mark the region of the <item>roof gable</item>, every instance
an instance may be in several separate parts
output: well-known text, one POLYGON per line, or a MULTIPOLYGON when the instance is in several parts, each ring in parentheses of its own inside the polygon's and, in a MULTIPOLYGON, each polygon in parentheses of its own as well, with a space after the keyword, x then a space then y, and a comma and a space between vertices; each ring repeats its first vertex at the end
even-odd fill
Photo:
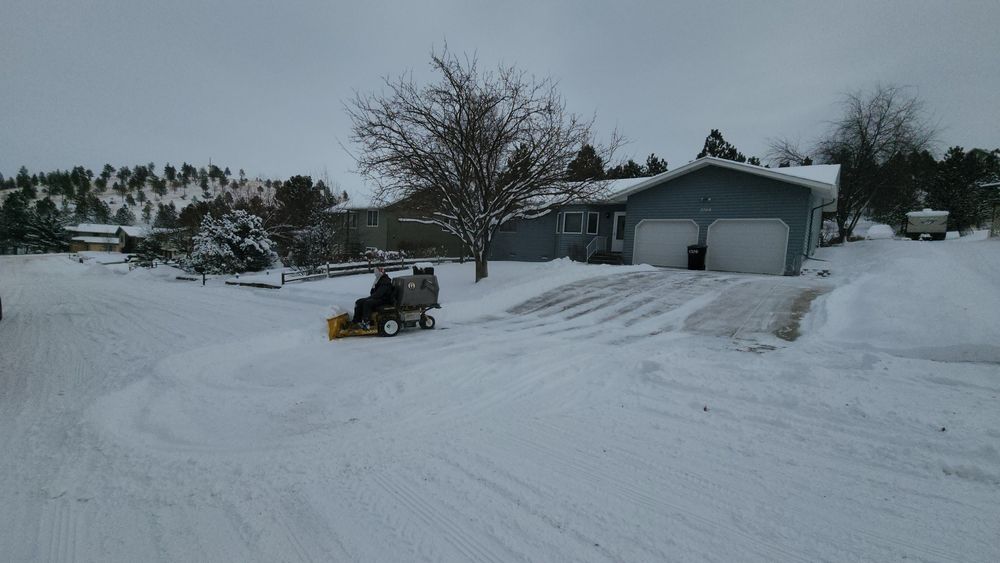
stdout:
POLYGON ((840 165, 823 165, 792 167, 773 169, 712 157, 703 157, 671 171, 662 173, 611 195, 609 201, 617 203, 625 202, 629 196, 701 169, 712 166, 738 171, 808 188, 825 199, 836 199, 839 182, 840 165))

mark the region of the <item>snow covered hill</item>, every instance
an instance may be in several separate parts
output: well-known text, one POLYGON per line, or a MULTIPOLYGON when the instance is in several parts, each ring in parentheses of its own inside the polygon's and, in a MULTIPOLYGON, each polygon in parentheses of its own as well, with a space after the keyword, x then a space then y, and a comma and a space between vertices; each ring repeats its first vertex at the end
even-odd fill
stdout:
POLYGON ((799 278, 556 263, 492 263, 490 278, 474 285, 471 264, 439 266, 442 302, 437 331, 410 330, 394 337, 325 341, 324 320, 331 308, 347 309, 371 284, 368 275, 260 290, 174 280, 170 269, 140 270, 71 261, 65 256, 0 257, 0 429, 0 545, 9 560, 362 561, 797 561, 836 560, 994 561, 1000 559, 996 522, 1000 512, 1000 240, 927 242, 875 240, 824 250, 799 278))

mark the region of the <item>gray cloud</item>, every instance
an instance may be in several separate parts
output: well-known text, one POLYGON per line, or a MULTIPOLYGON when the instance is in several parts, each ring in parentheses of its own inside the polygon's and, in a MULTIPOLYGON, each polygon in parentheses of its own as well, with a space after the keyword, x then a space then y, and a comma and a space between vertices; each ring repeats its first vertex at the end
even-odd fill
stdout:
POLYGON ((6 1, 0 41, 0 74, 4 82, 0 113, 0 172, 11 176, 22 163, 34 170, 148 162, 216 162, 268 177, 323 173, 349 190, 361 184, 341 146, 351 133, 342 105, 356 91, 380 89, 380 77, 412 70, 417 80, 428 80, 428 52, 447 41, 452 50, 477 54, 483 67, 508 62, 538 75, 553 75, 574 112, 597 115, 598 132, 606 134, 615 126, 632 141, 623 154, 640 160, 654 151, 675 167, 694 158, 710 128, 718 128, 746 154, 764 155, 767 139, 781 135, 811 141, 836 114, 839 94, 883 82, 913 86, 942 126, 941 145, 1000 147, 1000 73, 998 69, 1000 4, 993 2, 607 2, 213 2, 6 1))

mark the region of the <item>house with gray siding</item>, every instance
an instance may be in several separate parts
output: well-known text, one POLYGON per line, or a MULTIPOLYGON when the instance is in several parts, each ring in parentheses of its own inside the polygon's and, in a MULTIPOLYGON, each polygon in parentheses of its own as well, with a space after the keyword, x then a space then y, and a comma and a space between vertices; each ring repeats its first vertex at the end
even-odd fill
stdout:
POLYGON ((341 209, 342 222, 338 231, 341 244, 349 254, 358 254, 370 248, 392 251, 403 251, 419 255, 432 253, 444 256, 462 256, 462 245, 459 239, 435 225, 406 221, 412 214, 407 213, 405 202, 396 202, 389 204, 379 204, 363 196, 352 196, 341 209))
POLYGON ((706 245, 706 268, 712 270, 797 276, 803 260, 817 249, 823 213, 835 211, 839 180, 839 164, 771 169, 707 156, 673 170, 648 178, 614 181, 609 187, 608 196, 600 201, 564 206, 538 219, 505 225, 494 239, 491 260, 545 260, 563 257, 586 261, 599 251, 619 255, 623 263, 686 268, 689 245, 706 245))

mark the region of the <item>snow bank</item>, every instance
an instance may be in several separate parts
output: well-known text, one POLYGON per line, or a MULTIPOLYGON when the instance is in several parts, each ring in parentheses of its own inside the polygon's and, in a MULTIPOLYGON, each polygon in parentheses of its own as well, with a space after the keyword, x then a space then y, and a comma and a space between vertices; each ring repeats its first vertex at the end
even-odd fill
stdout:
POLYGON ((819 256, 829 260, 834 270, 845 275, 851 281, 821 300, 824 325, 817 328, 821 338, 904 353, 913 356, 946 360, 991 361, 1000 362, 1000 314, 978 314, 982 311, 1000 311, 1000 245, 996 241, 984 240, 961 246, 931 242, 918 244, 902 241, 881 240, 852 243, 846 246, 823 249, 819 256))
POLYGON ((890 226, 883 224, 875 224, 868 227, 865 238, 869 240, 890 239, 894 238, 894 230, 890 226))

